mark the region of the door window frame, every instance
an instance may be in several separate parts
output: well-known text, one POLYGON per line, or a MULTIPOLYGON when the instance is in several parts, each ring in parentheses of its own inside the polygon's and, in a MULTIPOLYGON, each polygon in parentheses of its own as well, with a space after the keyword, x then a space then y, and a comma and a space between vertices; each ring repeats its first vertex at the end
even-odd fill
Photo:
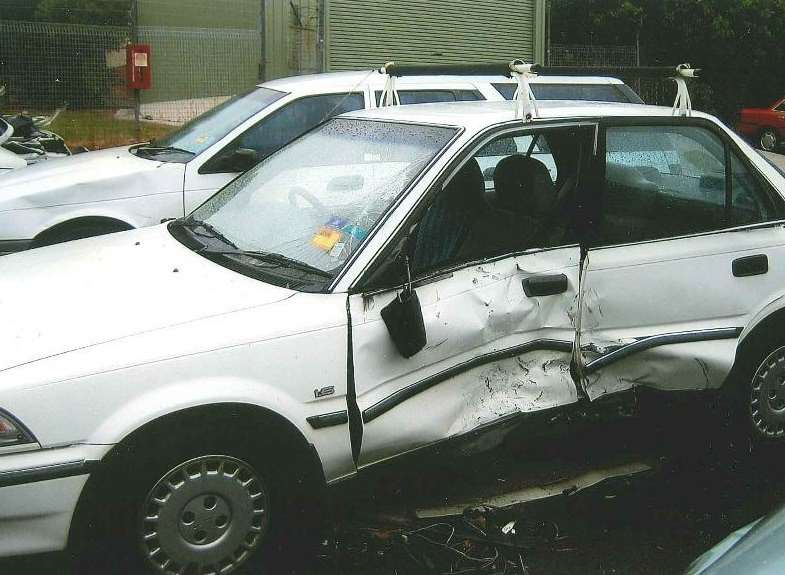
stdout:
MULTIPOLYGON (((530 124, 524 124, 518 120, 490 127, 480 132, 460 150, 456 153, 454 158, 438 174, 410 211, 403 217, 384 245, 349 287, 348 294, 363 294, 367 296, 402 289, 405 284, 399 283, 392 285, 374 285, 375 278, 387 267, 394 252, 400 248, 405 238, 422 218, 434 199, 476 153, 492 141, 507 134, 523 134, 561 128, 580 127, 592 129, 594 141, 589 150, 593 159, 587 159, 591 164, 595 162, 598 148, 599 122, 595 119, 566 119, 530 124)), ((580 246, 578 242, 555 247, 534 248, 506 253, 493 257, 476 259, 431 270, 416 278, 411 282, 414 288, 450 277, 457 271, 477 264, 497 261, 522 255, 580 246)), ((342 278, 338 276, 334 285, 342 278)))
MULTIPOLYGON (((268 113, 257 119, 252 117, 253 123, 249 125, 234 135, 234 132, 230 133, 228 137, 229 141, 222 145, 218 151, 213 154, 198 167, 197 173, 201 175, 224 174, 230 174, 236 172, 226 172, 209 170, 210 164, 232 145, 236 141, 255 128, 275 115, 280 113, 286 108, 302 100, 316 97, 341 95, 348 96, 352 95, 362 97, 363 101, 363 107, 357 110, 367 109, 368 105, 368 98, 367 93, 363 90, 340 90, 342 91, 320 92, 309 94, 304 94, 291 99, 286 100, 282 105, 271 110, 267 110, 268 113)), ((309 132, 314 128, 320 125, 334 116, 330 116, 317 125, 312 127, 301 135, 309 132)))
POLYGON ((752 229, 775 227, 785 223, 785 202, 771 181, 754 164, 729 133, 716 123, 706 118, 673 116, 650 117, 628 117, 601 118, 598 122, 600 129, 597 144, 596 164, 598 171, 596 175, 598 182, 596 193, 601 195, 591 199, 599 206, 594 225, 595 230, 604 215, 603 203, 606 181, 607 145, 607 129, 614 127, 640 127, 653 126, 676 127, 696 127, 705 129, 720 139, 724 147, 725 177, 725 188, 726 198, 732 195, 732 182, 733 176, 731 161, 732 153, 750 173, 775 210, 776 218, 768 221, 728 227, 682 235, 603 245, 596 245, 592 242, 586 248, 591 251, 695 237, 752 229))

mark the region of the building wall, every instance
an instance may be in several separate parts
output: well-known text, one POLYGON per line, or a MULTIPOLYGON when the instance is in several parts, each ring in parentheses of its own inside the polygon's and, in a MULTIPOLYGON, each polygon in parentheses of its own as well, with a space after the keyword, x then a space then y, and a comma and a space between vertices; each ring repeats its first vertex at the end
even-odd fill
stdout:
POLYGON ((138 0, 140 22, 141 26, 160 26, 190 28, 207 28, 258 29, 261 7, 261 0, 138 0))
POLYGON ((262 22, 262 3, 258 0, 138 0, 139 18, 139 41, 152 45, 153 89, 143 93, 143 103, 178 101, 232 95, 250 88, 258 82, 262 69, 263 45, 260 27, 262 22))
POLYGON ((327 70, 363 69, 377 67, 388 61, 416 63, 449 63, 495 61, 522 58, 528 61, 542 60, 544 53, 544 0, 324 0, 326 4, 326 43, 325 66, 327 70))
POLYGON ((287 76, 320 72, 323 68, 320 27, 322 23, 323 0, 265 0, 265 55, 264 78, 268 80, 287 76))

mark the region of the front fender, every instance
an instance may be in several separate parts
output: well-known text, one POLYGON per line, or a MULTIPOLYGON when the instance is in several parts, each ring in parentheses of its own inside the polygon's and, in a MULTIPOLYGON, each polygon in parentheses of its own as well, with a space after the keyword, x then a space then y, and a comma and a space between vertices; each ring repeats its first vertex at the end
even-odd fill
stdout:
POLYGON ((90 444, 120 444, 133 432, 158 419, 190 409, 219 404, 237 404, 266 410, 284 418, 318 453, 325 476, 328 481, 348 475, 355 471, 348 439, 348 426, 344 425, 315 430, 306 423, 307 416, 345 409, 344 397, 334 399, 332 408, 327 402, 320 402, 316 410, 303 405, 287 394, 267 383, 236 378, 201 378, 195 380, 181 381, 157 388, 123 405, 104 420, 85 441, 90 444))
POLYGON ((0 240, 5 239, 9 240, 32 239, 44 232, 57 226, 81 218, 106 218, 121 221, 134 228, 146 227, 158 224, 165 218, 181 217, 183 212, 181 191, 145 196, 99 201, 82 204, 27 208, 0 212, 0 240))

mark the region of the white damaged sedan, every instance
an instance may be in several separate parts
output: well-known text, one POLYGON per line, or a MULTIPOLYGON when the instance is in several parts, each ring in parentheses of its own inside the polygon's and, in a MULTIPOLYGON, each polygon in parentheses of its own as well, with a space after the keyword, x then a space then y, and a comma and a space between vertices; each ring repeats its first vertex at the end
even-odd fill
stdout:
POLYGON ((300 493, 353 477, 363 469, 408 453, 509 425, 643 386, 665 391, 728 389, 751 432, 765 442, 785 439, 785 178, 715 118, 642 105, 541 102, 536 119, 521 122, 510 103, 472 102, 357 111, 334 119, 287 146, 223 189, 188 217, 162 225, 0 258, 0 557, 50 551, 88 542, 134 573, 226 573, 243 571, 272 553, 300 493))

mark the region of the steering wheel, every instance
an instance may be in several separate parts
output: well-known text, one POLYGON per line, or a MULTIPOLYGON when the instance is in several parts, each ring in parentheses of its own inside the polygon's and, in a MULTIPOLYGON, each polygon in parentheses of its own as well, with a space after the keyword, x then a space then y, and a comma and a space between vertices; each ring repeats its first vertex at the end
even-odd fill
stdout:
POLYGON ((317 210, 320 214, 325 216, 329 215, 327 209, 322 202, 306 189, 299 186, 291 187, 289 194, 289 201, 291 206, 296 208, 298 206, 296 198, 299 196, 306 200, 311 206, 317 210))

